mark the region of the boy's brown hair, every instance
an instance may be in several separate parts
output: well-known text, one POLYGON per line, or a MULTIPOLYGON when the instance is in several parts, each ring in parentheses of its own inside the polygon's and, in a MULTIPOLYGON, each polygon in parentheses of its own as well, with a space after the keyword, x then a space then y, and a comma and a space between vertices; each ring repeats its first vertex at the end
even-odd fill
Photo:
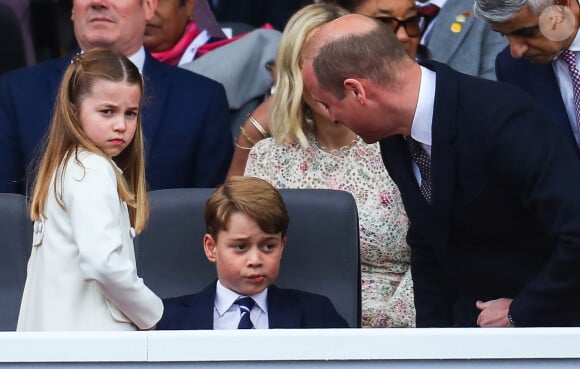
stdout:
POLYGON ((205 209, 206 230, 216 241, 219 230, 227 230, 232 213, 243 213, 255 221, 263 232, 270 234, 281 233, 282 237, 286 236, 289 220, 287 209, 280 193, 270 184, 266 181, 255 177, 237 176, 232 176, 222 185, 217 188, 208 199, 205 209))

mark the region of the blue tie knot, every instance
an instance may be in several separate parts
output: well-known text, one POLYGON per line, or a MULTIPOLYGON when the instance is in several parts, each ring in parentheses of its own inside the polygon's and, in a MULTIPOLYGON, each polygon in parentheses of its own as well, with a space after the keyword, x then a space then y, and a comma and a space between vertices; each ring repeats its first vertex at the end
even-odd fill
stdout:
POLYGON ((244 296, 246 297, 241 297, 236 300, 235 304, 239 305, 240 309, 241 316, 240 317, 240 321, 238 325, 238 329, 253 329, 254 327, 252 321, 251 323, 250 314, 251 310, 255 304, 255 302, 252 297, 244 296))

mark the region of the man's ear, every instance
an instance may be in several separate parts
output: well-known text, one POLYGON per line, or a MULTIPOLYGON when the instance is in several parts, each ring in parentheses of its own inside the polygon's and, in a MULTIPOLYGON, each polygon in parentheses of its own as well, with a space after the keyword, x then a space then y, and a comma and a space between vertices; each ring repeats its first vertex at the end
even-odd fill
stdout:
POLYGON ((204 251, 207 258, 210 262, 215 263, 217 259, 216 252, 216 248, 217 244, 213 237, 209 234, 205 234, 204 237, 203 241, 204 247, 204 251))
POLYGON ((367 100, 366 97, 366 92, 363 85, 359 80, 350 78, 344 81, 343 84, 345 91, 345 97, 352 97, 361 104, 365 105, 367 100))

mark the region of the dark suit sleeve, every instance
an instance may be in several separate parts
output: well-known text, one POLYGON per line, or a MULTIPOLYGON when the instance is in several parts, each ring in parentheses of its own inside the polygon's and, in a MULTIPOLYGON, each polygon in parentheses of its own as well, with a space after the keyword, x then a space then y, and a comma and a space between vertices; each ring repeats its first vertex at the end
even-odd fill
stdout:
POLYGON ((199 140, 199 144, 197 152, 197 157, 202 159, 196 161, 195 173, 192 177, 196 180, 192 187, 215 187, 223 183, 230 165, 233 152, 233 139, 229 116, 229 110, 225 91, 222 85, 215 83, 210 91, 205 92, 210 95, 210 104, 207 110, 202 123, 203 130, 199 140))
MULTIPOLYGON (((19 193, 24 193, 24 174, 23 169, 24 167, 22 153, 19 147, 20 141, 16 124, 16 119, 12 104, 12 99, 10 79, 8 75, 0 76, 0 192, 19 193)), ((34 109, 33 105, 30 109, 34 109)))
POLYGON ((188 312, 184 305, 180 300, 180 298, 170 298, 168 299, 163 299, 164 310, 162 317, 158 323, 156 329, 159 330, 178 330, 182 329, 182 322, 188 313, 188 312))
POLYGON ((329 298, 320 295, 309 294, 304 301, 305 308, 307 313, 305 314, 303 323, 301 328, 349 328, 348 324, 342 316, 337 312, 329 298))
POLYGON ((413 282, 413 286, 414 300, 416 312, 416 325, 418 328, 425 327, 452 327, 454 322, 453 313, 453 303, 450 285, 446 280, 446 274, 436 256, 433 252, 434 247, 422 247, 418 246, 411 248, 411 271, 413 282))
POLYGON ((495 72, 497 81, 508 81, 509 73, 506 73, 506 66, 513 64, 511 59, 512 59, 510 51, 508 46, 498 54, 495 59, 495 72))
POLYGON ((502 63, 501 61, 502 57, 502 53, 499 53, 496 58, 495 61, 495 68, 496 80, 498 81, 502 81, 504 80, 502 68, 502 63))
POLYGON ((412 220, 407 235, 407 242, 411 247, 411 270, 416 318, 416 326, 421 327, 448 327, 453 325, 452 311, 453 307, 452 295, 450 285, 447 281, 446 272, 438 255, 433 250, 442 249, 441 245, 436 244, 437 238, 431 235, 436 229, 430 212, 426 211, 424 203, 416 198, 413 189, 417 187, 417 182, 409 168, 411 164, 407 146, 401 136, 392 136, 381 141, 381 154, 387 171, 396 183, 400 191, 407 213, 412 220))
MULTIPOLYGON (((560 126, 551 122, 549 117, 543 115, 529 105, 520 104, 521 108, 508 115, 498 131, 493 133, 495 144, 490 148, 491 158, 490 162, 496 171, 496 175, 503 180, 511 187, 521 203, 536 218, 543 229, 548 235, 553 245, 546 245, 546 249, 536 249, 522 250, 522 263, 541 262, 543 266, 539 274, 533 279, 515 296, 509 310, 517 326, 547 326, 569 325, 574 321, 580 324, 580 268, 580 158, 577 149, 560 126), (545 252, 546 257, 537 257, 545 252)), ((514 265, 514 272, 519 266, 514 265)))
MULTIPOLYGON (((25 193, 25 182, 24 178, 25 174, 23 170, 25 166, 23 162, 24 160, 20 146, 20 138, 16 123, 16 118, 13 107, 12 102, 13 97, 11 91, 12 88, 10 75, 4 75, 0 77, 0 192, 25 193)), ((32 101, 30 109, 34 109, 32 101)))

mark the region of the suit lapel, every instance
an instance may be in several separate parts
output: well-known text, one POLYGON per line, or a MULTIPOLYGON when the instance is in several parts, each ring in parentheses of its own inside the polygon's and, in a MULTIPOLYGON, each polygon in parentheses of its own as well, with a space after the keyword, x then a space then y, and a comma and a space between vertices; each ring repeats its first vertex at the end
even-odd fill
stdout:
POLYGON ((528 63, 529 67, 527 71, 532 91, 531 90, 532 95, 536 96, 538 101, 543 102, 545 106, 549 106, 550 108, 549 114, 554 116, 559 122, 565 122, 568 128, 570 127, 570 123, 557 81, 552 64, 551 63, 539 65, 530 63, 528 63))
POLYGON ((446 64, 455 53, 474 24, 474 15, 466 16, 464 22, 457 22, 456 17, 463 14, 468 11, 472 11, 469 6, 470 2, 454 0, 448 0, 439 13, 430 35, 428 35, 427 46, 432 56, 433 60, 437 60, 446 64), (458 23, 461 27, 460 32, 454 32, 450 29, 454 23, 458 23))
POLYGON ((435 65, 435 69, 437 78, 432 127, 432 154, 431 158, 432 194, 432 205, 433 212, 438 215, 434 218, 435 225, 433 229, 436 233, 436 238, 440 241, 442 257, 445 257, 453 206, 455 182, 455 151, 452 143, 456 133, 456 108, 458 104, 458 94, 457 79, 455 75, 450 73, 447 67, 440 65, 435 65))
MULTIPOLYGON (((154 140, 157 136, 157 132, 160 128, 163 117, 164 108, 166 105, 166 99, 169 95, 169 83, 166 68, 172 68, 162 64, 156 60, 147 52, 145 62, 143 69, 143 74, 145 85, 145 92, 146 98, 144 99, 143 112, 143 131, 145 138, 145 148, 147 159, 150 157, 151 148, 154 147, 154 140)), ((150 160, 146 160, 148 163, 150 160)))
POLYGON ((412 160, 406 143, 403 137, 399 135, 386 138, 380 142, 381 148, 381 154, 388 173, 397 181, 397 186, 407 188, 411 195, 407 198, 422 199, 422 196, 419 185, 414 175, 412 167, 412 160))
POLYGON ((200 329, 213 330, 213 316, 216 288, 216 282, 213 282, 196 296, 191 298, 191 301, 185 303, 186 307, 188 311, 187 316, 189 320, 185 327, 195 327, 195 329, 200 329))

